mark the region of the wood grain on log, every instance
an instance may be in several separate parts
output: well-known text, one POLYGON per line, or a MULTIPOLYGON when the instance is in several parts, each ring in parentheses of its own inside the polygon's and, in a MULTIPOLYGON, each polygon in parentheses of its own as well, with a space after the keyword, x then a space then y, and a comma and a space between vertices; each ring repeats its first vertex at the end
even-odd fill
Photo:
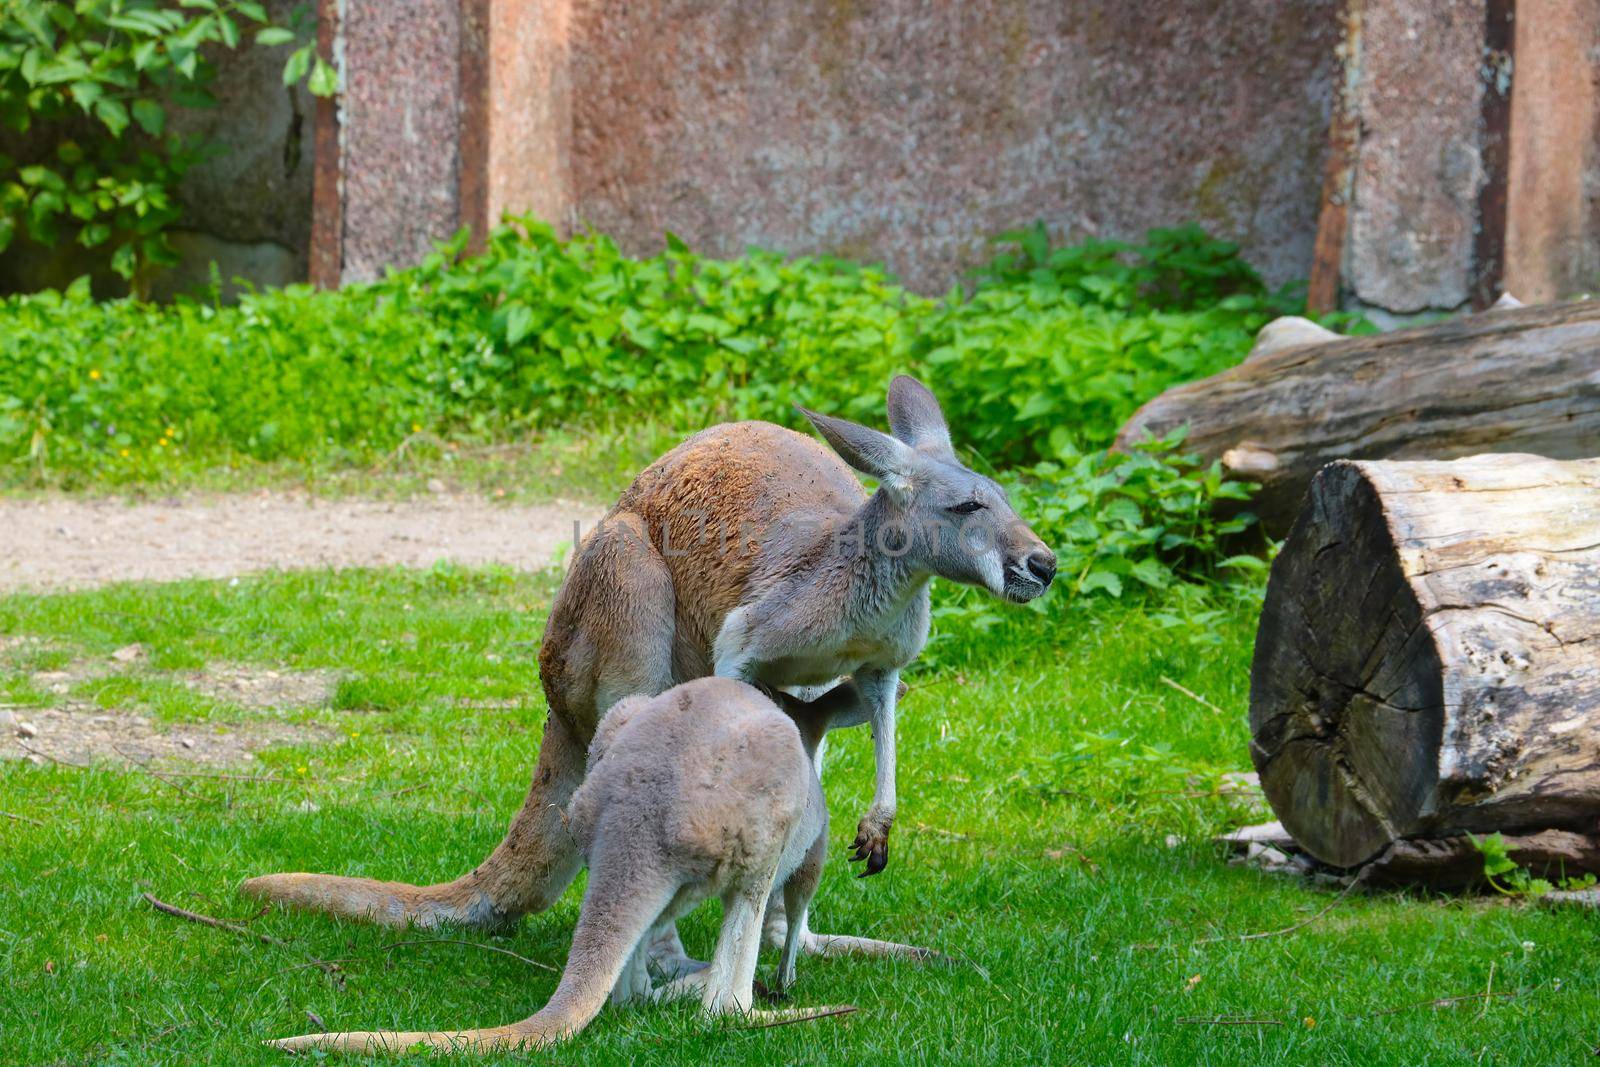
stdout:
POLYGON ((1252 666, 1251 751, 1265 794, 1287 830, 1314 857, 1342 867, 1364 862, 1395 840, 1473 832, 1600 828, 1600 484, 1600 460, 1561 462, 1525 455, 1488 455, 1448 462, 1337 462, 1321 471, 1271 573, 1252 666))
POLYGON ((1117 446, 1125 449, 1150 434, 1161 436, 1187 424, 1186 450, 1223 462, 1231 475, 1261 486, 1253 506, 1268 531, 1278 535, 1292 522, 1312 476, 1326 463, 1336 459, 1447 459, 1489 451, 1524 451, 1562 459, 1600 455, 1600 301, 1497 310, 1426 327, 1320 343, 1309 323, 1270 324, 1263 332, 1263 345, 1243 363, 1213 377, 1173 388, 1142 406, 1119 432, 1117 446), (1307 342, 1284 348, 1275 346, 1289 337, 1307 342), (1227 467, 1229 456, 1243 461, 1238 468, 1227 467))

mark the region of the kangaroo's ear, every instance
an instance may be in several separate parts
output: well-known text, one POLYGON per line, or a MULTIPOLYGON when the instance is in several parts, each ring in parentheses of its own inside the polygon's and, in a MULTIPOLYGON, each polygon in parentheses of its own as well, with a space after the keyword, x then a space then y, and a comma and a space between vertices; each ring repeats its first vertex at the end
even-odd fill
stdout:
POLYGON ((854 469, 877 479, 892 493, 902 494, 909 490, 911 473, 915 469, 918 458, 914 450, 895 438, 881 432, 844 419, 824 415, 796 405, 798 409, 821 434, 833 450, 854 469))
POLYGON ((941 409, 932 392, 918 380, 906 375, 898 375, 892 381, 887 395, 888 420, 893 434, 898 440, 927 455, 943 460, 955 460, 947 425, 941 409))

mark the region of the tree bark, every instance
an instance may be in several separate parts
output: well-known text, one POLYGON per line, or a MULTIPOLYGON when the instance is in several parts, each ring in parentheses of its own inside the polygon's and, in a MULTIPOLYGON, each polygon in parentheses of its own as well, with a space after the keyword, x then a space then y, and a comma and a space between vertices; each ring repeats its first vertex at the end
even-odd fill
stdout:
POLYGON ((1447 462, 1335 462, 1316 475, 1303 510, 1272 568, 1252 666, 1251 751, 1266 796, 1286 829, 1313 857, 1341 867, 1363 863, 1395 840, 1472 832, 1600 829, 1600 532, 1600 460, 1561 462, 1528 455, 1487 455, 1447 462))
POLYGON ((1253 507, 1270 534, 1278 535, 1292 523, 1312 476, 1334 459, 1447 459, 1489 451, 1520 451, 1567 459, 1600 454, 1600 301, 1504 308, 1443 323, 1374 336, 1339 338, 1299 319, 1269 323, 1247 361, 1218 375, 1171 389, 1142 406, 1119 432, 1116 446, 1125 449, 1150 434, 1163 436, 1180 426, 1189 426, 1185 449, 1221 462, 1229 475, 1260 485, 1253 507))

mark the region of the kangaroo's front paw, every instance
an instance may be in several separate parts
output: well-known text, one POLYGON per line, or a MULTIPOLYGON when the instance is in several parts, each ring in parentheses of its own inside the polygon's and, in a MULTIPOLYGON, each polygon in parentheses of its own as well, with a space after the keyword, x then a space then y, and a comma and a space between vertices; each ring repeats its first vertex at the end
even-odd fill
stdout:
POLYGON ((851 862, 866 861, 866 866, 858 877, 865 877, 877 874, 885 868, 888 860, 888 836, 892 822, 892 817, 869 812, 858 824, 858 834, 851 846, 854 851, 851 862))

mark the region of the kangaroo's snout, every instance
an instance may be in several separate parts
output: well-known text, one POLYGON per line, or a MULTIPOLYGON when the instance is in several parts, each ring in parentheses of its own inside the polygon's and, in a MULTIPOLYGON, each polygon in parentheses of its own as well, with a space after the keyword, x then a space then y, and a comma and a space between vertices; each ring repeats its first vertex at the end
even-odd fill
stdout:
POLYGON ((1026 566, 1029 573, 1040 581, 1046 588, 1050 585, 1056 573, 1057 562, 1054 554, 1047 548, 1042 547, 1030 553, 1026 560, 1026 566))
POLYGON ((1005 554, 1003 590, 997 590, 1006 599, 1016 603, 1024 603, 1042 596, 1049 588, 1056 573, 1057 561, 1053 552, 1031 531, 1019 523, 1015 530, 1015 536, 1005 554))

